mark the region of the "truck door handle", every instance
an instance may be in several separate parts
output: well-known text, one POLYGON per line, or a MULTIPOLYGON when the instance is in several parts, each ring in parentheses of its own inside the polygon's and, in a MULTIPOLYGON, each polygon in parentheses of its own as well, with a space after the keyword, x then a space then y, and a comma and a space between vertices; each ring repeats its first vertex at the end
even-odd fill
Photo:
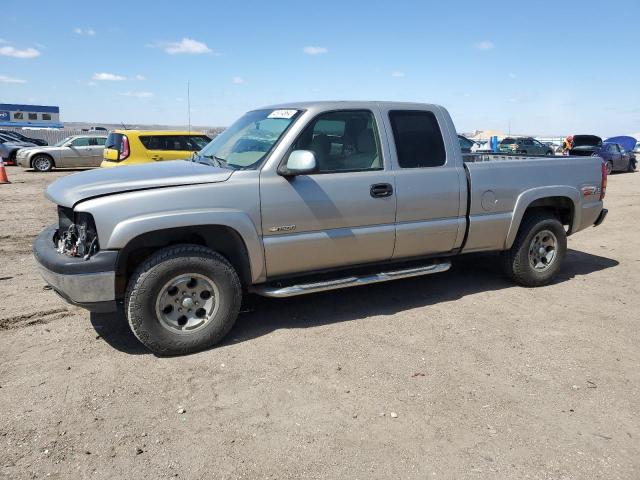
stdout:
POLYGON ((391 184, 385 183, 381 183, 379 184, 375 184, 371 185, 370 190, 370 195, 375 198, 390 197, 393 193, 393 188, 391 184))

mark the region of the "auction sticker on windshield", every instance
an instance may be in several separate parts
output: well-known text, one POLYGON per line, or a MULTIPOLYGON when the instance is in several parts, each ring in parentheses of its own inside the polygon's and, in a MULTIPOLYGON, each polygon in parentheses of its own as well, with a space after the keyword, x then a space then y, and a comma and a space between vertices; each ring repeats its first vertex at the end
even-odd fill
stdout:
POLYGON ((274 119, 289 119, 293 117, 297 112, 297 110, 291 109, 278 109, 280 110, 275 110, 270 113, 267 118, 274 119))

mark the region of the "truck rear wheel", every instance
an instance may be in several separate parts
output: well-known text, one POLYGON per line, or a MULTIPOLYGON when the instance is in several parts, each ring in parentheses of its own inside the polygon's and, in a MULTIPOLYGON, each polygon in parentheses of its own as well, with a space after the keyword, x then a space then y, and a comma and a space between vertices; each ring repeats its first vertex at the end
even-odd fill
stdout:
POLYGON ((125 296, 125 310, 131 330, 138 339, 152 352, 163 355, 187 354, 210 347, 222 340, 235 323, 242 301, 242 288, 236 271, 224 257, 205 247, 194 245, 177 245, 160 250, 143 262, 130 279, 125 296))
POLYGON ((535 287, 549 284, 558 272, 565 257, 567 246, 565 229, 562 224, 554 215, 544 212, 536 212, 525 216, 511 249, 501 253, 504 272, 508 277, 520 285, 528 287, 535 287))

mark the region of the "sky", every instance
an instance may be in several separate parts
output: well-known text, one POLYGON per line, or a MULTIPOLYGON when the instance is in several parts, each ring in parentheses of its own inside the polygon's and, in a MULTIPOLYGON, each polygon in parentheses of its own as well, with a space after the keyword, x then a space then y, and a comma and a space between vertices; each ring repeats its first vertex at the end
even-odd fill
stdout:
POLYGON ((84 2, 63 0, 3 0, 0 33, 0 102, 60 105, 62 121, 187 125, 187 82, 190 87, 191 121, 193 125, 226 126, 247 110, 281 102, 311 100, 386 100, 437 103, 448 108, 459 131, 486 129, 543 135, 594 133, 607 136, 640 132, 640 0, 599 2, 570 0, 526 2, 518 1, 339 1, 307 2, 283 0, 231 2, 201 1, 178 2, 137 0, 133 1, 84 2))

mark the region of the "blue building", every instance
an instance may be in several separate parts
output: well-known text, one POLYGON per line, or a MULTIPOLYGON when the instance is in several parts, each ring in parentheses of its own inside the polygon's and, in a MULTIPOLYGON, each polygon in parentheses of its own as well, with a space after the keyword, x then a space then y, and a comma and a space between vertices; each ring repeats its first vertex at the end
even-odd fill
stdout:
POLYGON ((34 127, 57 128, 64 128, 60 120, 59 106, 26 105, 14 104, 0 104, 0 127, 34 127))

